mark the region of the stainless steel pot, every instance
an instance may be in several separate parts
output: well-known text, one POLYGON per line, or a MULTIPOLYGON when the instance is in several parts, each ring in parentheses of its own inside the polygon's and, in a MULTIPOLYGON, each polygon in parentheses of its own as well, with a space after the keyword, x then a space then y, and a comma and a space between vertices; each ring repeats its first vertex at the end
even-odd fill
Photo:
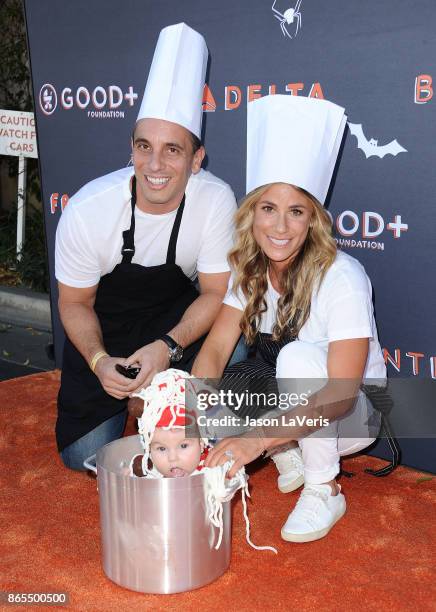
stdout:
POLYGON ((128 475, 130 462, 134 455, 143 453, 139 436, 130 436, 111 442, 99 450, 83 464, 97 473, 100 506, 103 564, 104 571, 111 580, 124 587, 137 591, 149 593, 173 593, 191 590, 209 583, 221 576, 229 566, 231 553, 231 521, 230 502, 223 504, 223 538, 218 550, 214 549, 218 536, 218 530, 208 520, 205 499, 203 474, 180 478, 138 478, 128 475))

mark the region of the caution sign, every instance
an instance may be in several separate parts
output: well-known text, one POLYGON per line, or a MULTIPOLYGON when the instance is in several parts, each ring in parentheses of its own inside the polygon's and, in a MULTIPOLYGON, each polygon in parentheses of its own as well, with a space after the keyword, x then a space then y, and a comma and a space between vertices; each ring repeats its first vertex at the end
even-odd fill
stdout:
POLYGON ((0 110, 0 155, 29 157, 38 158, 34 114, 29 112, 5 110, 0 110))

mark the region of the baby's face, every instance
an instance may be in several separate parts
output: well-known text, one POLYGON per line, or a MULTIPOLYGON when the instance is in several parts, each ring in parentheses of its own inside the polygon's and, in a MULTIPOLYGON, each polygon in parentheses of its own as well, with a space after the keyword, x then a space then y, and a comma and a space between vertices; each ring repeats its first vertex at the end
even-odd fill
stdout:
POLYGON ((156 469, 165 477, 181 477, 190 475, 197 467, 199 463, 202 450, 199 438, 185 438, 185 428, 176 428, 167 429, 161 428, 156 428, 150 447, 150 457, 156 469))

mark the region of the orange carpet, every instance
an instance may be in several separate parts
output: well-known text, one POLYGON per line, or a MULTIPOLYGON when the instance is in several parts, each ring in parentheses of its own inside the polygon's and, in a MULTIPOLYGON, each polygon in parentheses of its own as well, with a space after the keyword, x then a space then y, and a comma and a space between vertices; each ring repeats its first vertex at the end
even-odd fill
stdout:
MULTIPOLYGON (((126 611, 147 610, 294 610, 309 611, 436 610, 435 557, 436 478, 401 466, 388 478, 375 478, 361 472, 365 466, 377 467, 384 462, 374 458, 363 456, 345 461, 344 468, 358 472, 354 478, 342 482, 348 505, 347 514, 324 540, 308 544, 289 544, 280 539, 280 528, 297 498, 297 493, 282 495, 275 487, 276 472, 270 461, 250 477, 252 496, 250 507, 253 542, 260 544, 269 544, 278 548, 279 556, 250 549, 245 541, 240 499, 235 501, 232 562, 228 572, 213 584, 189 593, 162 596, 138 594, 117 586, 104 576, 101 565, 98 495, 95 481, 85 474, 73 473, 63 467, 56 453, 54 434, 56 396, 59 383, 59 373, 50 372, 0 383, 1 518, 0 561, 2 590, 18 592, 52 592, 67 591, 70 595, 70 610, 126 611)), ((31 609, 23 606, 0 607, 4 609, 31 609)), ((129 433, 134 433, 130 422, 129 433)))

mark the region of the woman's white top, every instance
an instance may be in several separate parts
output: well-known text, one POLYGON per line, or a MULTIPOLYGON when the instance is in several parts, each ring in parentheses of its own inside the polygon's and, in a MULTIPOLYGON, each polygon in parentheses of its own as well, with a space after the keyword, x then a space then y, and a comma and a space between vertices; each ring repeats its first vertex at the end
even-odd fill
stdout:
MULTIPOLYGON (((371 283, 362 265, 355 259, 344 252, 338 251, 334 262, 327 272, 320 286, 315 286, 312 295, 310 316, 298 334, 298 340, 317 345, 327 351, 329 343, 340 340, 359 338, 369 338, 369 352, 364 375, 365 379, 382 379, 386 377, 386 367, 379 341, 374 316, 371 283)), ((277 303, 280 297, 268 278, 268 288, 265 298, 268 310, 261 317, 260 332, 271 333, 276 319, 277 303)), ((223 303, 240 310, 244 310, 247 301, 240 290, 237 295, 233 290, 233 275, 229 282, 228 290, 223 303)), ((372 380, 365 380, 370 385, 372 380)))

